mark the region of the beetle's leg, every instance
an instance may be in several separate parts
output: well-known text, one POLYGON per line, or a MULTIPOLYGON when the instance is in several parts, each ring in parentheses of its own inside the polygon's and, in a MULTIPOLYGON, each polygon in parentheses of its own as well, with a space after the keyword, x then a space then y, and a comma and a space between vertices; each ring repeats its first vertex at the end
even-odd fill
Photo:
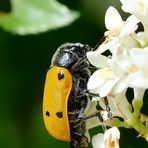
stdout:
MULTIPOLYGON (((111 108, 110 110, 109 103, 107 97, 105 97, 101 99, 104 99, 105 107, 106 105, 106 110, 108 113, 108 118, 112 119, 110 118, 112 118, 111 108)), ((95 97, 93 96, 98 97, 99 97, 99 94, 95 93, 92 93, 88 91, 85 92, 90 96, 95 97)))
POLYGON ((106 125, 104 123, 105 120, 103 118, 100 112, 100 110, 98 110, 94 112, 89 115, 85 116, 82 117, 77 119, 77 120, 70 121, 68 122, 73 123, 74 126, 71 128, 76 128, 80 126, 81 124, 82 126, 82 123, 89 119, 93 118, 94 117, 98 117, 101 123, 103 130, 104 131, 106 131, 106 125))
POLYGON ((110 109, 109 104, 107 97, 105 97, 104 100, 106 108, 106 110, 108 113, 108 118, 112 119, 110 118, 112 118, 112 114, 110 109))
POLYGON ((99 110, 97 111, 90 114, 90 115, 79 118, 79 119, 83 120, 87 120, 97 116, 102 123, 104 121, 102 116, 101 115, 99 110))
POLYGON ((81 120, 86 120, 90 119, 94 117, 98 117, 101 123, 103 130, 104 131, 106 131, 106 125, 104 124, 104 120, 100 112, 100 110, 96 110, 98 111, 94 112, 91 114, 82 118, 81 120))

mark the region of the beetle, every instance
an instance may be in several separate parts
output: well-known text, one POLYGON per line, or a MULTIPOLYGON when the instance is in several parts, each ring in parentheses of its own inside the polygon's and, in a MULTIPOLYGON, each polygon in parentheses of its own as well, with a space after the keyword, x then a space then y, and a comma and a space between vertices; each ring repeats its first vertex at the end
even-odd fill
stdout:
MULTIPOLYGON (((53 56, 51 64, 46 76, 44 92, 43 99, 43 117, 45 125, 50 135, 59 140, 64 141, 70 142, 71 147, 76 148, 88 148, 88 140, 86 136, 85 137, 86 127, 85 120, 80 118, 84 117, 89 103, 89 99, 87 91, 87 83, 92 71, 88 69, 93 66, 89 62, 86 57, 86 52, 94 50, 87 45, 85 45, 78 43, 68 43, 59 47, 53 56)), ((95 116, 96 115, 98 116, 99 111, 95 116)))

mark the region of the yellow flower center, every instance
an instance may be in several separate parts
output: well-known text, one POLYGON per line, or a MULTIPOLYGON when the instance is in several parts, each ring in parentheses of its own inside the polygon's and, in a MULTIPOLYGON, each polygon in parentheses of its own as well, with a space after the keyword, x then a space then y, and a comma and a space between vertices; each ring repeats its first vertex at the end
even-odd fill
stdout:
POLYGON ((138 7, 143 13, 144 9, 144 5, 145 7, 143 0, 141 0, 140 2, 139 0, 138 7))
POLYGON ((138 69, 136 65, 135 64, 131 64, 131 65, 127 67, 128 73, 133 73, 137 71, 138 69))
POLYGON ((102 69, 101 68, 99 75, 101 77, 106 80, 108 79, 112 79, 116 76, 114 76, 111 69, 107 67, 102 69))
POLYGON ((105 36, 107 36, 106 40, 108 40, 106 42, 110 41, 110 39, 116 37, 118 35, 116 31, 110 30, 105 32, 105 36))

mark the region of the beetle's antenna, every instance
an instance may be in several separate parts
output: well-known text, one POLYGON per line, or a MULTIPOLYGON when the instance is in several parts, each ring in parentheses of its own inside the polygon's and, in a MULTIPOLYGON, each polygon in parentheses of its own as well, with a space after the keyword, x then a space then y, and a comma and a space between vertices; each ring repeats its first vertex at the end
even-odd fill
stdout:
POLYGON ((84 92, 90 96, 95 97, 100 97, 98 93, 92 93, 87 90, 84 92))
MULTIPOLYGON (((72 70, 76 68, 87 59, 86 55, 83 57, 76 63, 70 68, 70 71, 74 71, 72 70)), ((101 40, 96 44, 94 48, 91 48, 91 51, 93 51, 97 50, 100 45, 105 41, 106 37, 105 35, 102 39, 101 37, 101 40)))
MULTIPOLYGON (((70 71, 74 71, 72 70, 78 67, 78 66, 86 60, 87 60, 87 58, 85 54, 81 59, 70 68, 70 71)), ((105 35, 102 39, 101 37, 101 40, 96 44, 94 48, 90 48, 92 49, 89 51, 93 51, 97 50, 98 47, 105 41, 106 37, 105 35)))
POLYGON ((75 69, 82 63, 87 59, 86 55, 83 57, 76 63, 71 67, 69 71, 73 71, 75 69))
POLYGON ((106 37, 105 35, 104 37, 100 39, 100 40, 95 46, 92 51, 94 51, 98 49, 101 44, 105 41, 106 37))

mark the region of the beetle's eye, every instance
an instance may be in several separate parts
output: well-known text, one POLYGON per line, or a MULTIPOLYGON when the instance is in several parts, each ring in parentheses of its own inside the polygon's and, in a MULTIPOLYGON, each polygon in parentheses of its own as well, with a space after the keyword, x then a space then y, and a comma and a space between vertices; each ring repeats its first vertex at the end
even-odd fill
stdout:
POLYGON ((63 72, 59 72, 61 73, 58 73, 58 79, 60 80, 64 78, 64 76, 63 72))

